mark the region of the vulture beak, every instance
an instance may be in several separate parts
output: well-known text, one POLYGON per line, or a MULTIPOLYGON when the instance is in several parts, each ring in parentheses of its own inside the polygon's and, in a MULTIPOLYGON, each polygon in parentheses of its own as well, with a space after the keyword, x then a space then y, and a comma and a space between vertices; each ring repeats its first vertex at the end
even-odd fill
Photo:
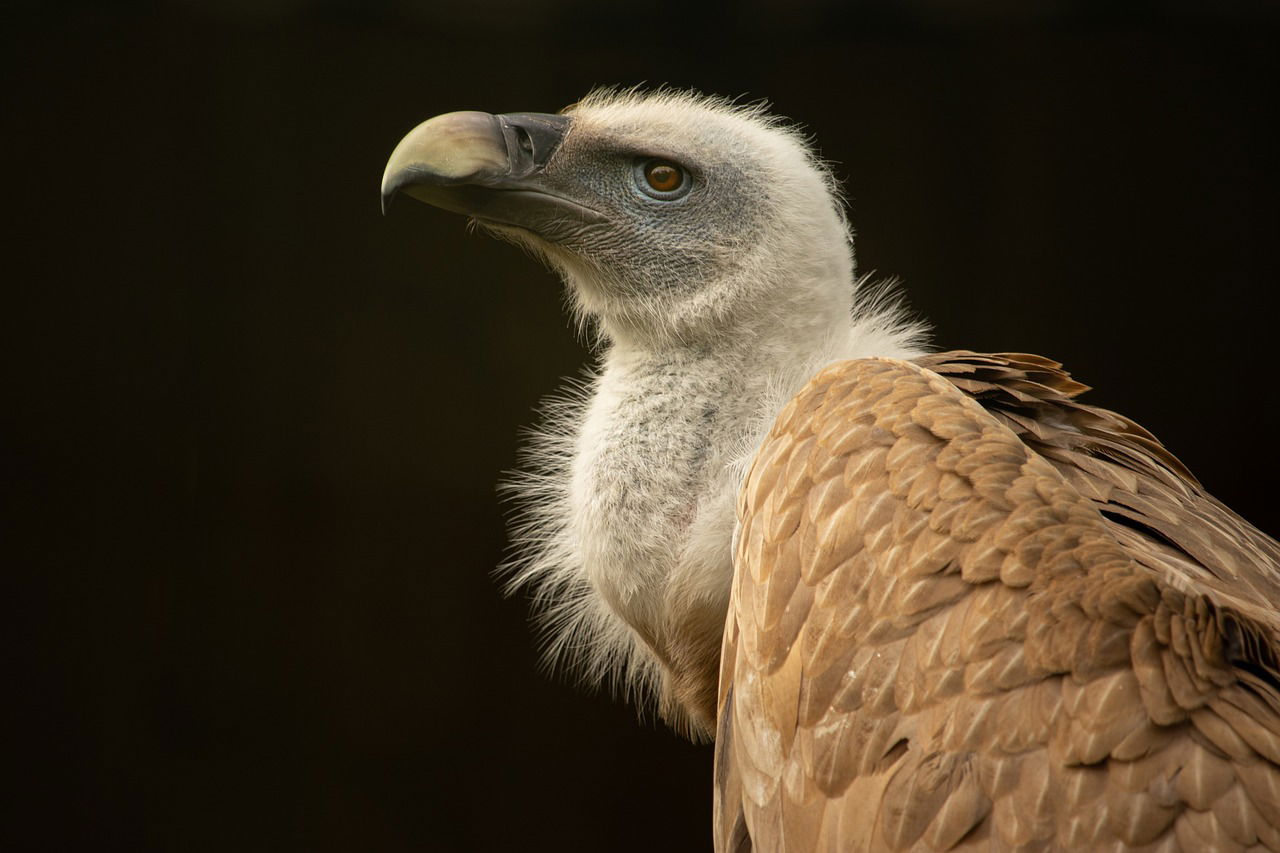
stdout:
POLYGON ((546 186, 544 168, 559 147, 572 122, 568 116, 531 113, 494 115, 481 112, 456 112, 439 115, 417 126, 398 143, 387 164, 380 188, 384 215, 400 192, 437 207, 495 224, 515 226, 546 235, 562 233, 567 226, 604 222, 604 216, 546 186))

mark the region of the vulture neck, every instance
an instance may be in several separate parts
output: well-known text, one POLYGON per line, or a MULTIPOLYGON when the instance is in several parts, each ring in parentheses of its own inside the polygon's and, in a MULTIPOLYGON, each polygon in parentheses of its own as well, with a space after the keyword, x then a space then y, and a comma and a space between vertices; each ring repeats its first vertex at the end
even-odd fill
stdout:
POLYGON ((656 660, 660 715, 690 734, 709 734, 714 728, 720 645, 732 578, 732 549, 737 493, 749 461, 780 408, 821 364, 846 355, 855 330, 848 309, 848 285, 841 285, 834 299, 811 299, 806 310, 767 311, 755 325, 741 324, 734 334, 694 343, 658 345, 620 335, 607 350, 581 425, 570 475, 568 532, 590 586, 656 660))

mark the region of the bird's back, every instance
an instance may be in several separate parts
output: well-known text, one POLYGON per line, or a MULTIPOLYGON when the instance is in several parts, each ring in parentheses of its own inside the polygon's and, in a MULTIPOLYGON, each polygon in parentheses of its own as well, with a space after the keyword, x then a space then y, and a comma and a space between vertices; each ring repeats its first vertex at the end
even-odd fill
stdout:
POLYGON ((1276 662, 1280 547, 1211 498, 1151 435, 1119 415, 1076 402, 1081 387, 1046 358, 957 352, 906 361, 868 359, 837 364, 821 372, 783 411, 756 459, 740 499, 741 532, 722 663, 716 775, 718 849, 811 850, 1015 848, 1144 849, 1280 848, 1280 682, 1276 662))

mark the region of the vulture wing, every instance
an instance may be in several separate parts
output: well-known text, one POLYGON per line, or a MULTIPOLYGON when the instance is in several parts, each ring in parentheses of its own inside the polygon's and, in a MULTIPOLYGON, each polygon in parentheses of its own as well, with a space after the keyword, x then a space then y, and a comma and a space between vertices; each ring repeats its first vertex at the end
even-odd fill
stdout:
POLYGON ((1083 387, 1040 356, 957 352, 906 361, 869 359, 839 363, 819 373, 784 410, 759 452, 740 496, 736 568, 721 664, 716 769, 716 843, 719 850, 1179 849, 1280 848, 1280 615, 1280 547, 1211 498, 1151 435, 1123 417, 1073 400, 1083 387))

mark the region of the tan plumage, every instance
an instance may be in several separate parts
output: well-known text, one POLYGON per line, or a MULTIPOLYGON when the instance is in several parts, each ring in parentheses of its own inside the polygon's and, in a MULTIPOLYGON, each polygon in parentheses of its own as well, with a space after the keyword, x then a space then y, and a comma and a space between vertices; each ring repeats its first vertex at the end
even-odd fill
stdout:
POLYGON ((603 342, 599 366, 578 398, 559 405, 516 489, 526 502, 514 584, 534 589, 555 636, 553 650, 593 680, 615 678, 683 733, 715 737, 716 848, 723 851, 1280 849, 1280 546, 1213 499, 1151 434, 1122 416, 1077 401, 1084 388, 1050 360, 1029 354, 924 353, 922 328, 861 286, 835 181, 796 132, 752 107, 684 93, 599 92, 558 115, 452 113, 426 121, 399 143, 383 178, 384 203, 400 192, 473 217, 484 227, 541 255, 566 278, 574 308, 603 342))
POLYGON ((946 353, 909 361, 869 359, 836 364, 819 373, 780 415, 756 459, 740 497, 741 532, 721 669, 716 781, 718 849, 774 850, 1129 849, 1280 849, 1280 681, 1275 658, 1280 557, 1278 546, 1204 493, 1180 464, 1145 431, 1120 416, 1075 402, 1080 387, 1052 362, 1035 356, 946 353))

